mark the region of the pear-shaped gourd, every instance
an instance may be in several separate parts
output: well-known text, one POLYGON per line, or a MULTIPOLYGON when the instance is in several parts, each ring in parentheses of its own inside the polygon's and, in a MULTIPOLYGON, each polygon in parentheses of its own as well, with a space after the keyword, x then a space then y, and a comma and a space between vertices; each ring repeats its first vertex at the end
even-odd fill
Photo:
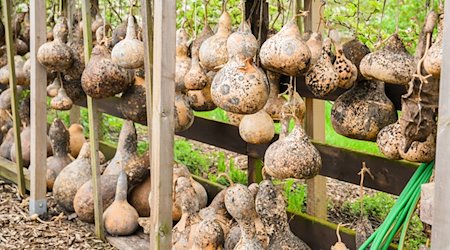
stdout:
POLYGON ((317 33, 318 32, 313 32, 310 36, 310 37, 306 42, 307 46, 309 47, 311 54, 311 61, 310 65, 314 65, 319 59, 322 53, 322 38, 321 34, 317 33))
POLYGON ((358 74, 358 70, 356 66, 348 59, 346 57, 343 51, 343 47, 341 41, 340 34, 335 30, 330 31, 330 36, 334 44, 335 48, 335 57, 336 55, 335 61, 333 65, 339 77, 338 86, 345 89, 348 89, 352 87, 356 81, 358 74))
POLYGON ((403 43, 397 34, 393 34, 387 41, 383 49, 370 53, 363 58, 360 64, 360 69, 361 73, 365 78, 382 81, 386 83, 405 85, 411 80, 415 71, 416 65, 414 58, 407 51, 403 43))
POLYGON ((316 64, 311 67, 306 74, 305 81, 308 88, 315 96, 322 97, 334 91, 338 87, 339 81, 339 76, 334 67, 331 61, 331 56, 330 58, 331 50, 331 41, 328 37, 327 39, 325 39, 323 44, 322 53, 316 64))
POLYGON ((53 152, 53 156, 47 158, 47 174, 46 172, 47 188, 48 190, 52 190, 54 182, 56 178, 63 168, 73 161, 69 154, 69 133, 62 121, 56 118, 50 127, 49 132, 49 136, 53 152))
POLYGON ((384 83, 378 81, 364 80, 359 82, 352 89, 339 96, 334 103, 331 113, 331 122, 336 132, 350 138, 371 141, 375 141, 377 137, 378 132, 384 127, 395 122, 397 119, 396 109, 391 101, 386 95, 384 91, 384 83))
POLYGON ((242 62, 234 60, 231 60, 218 72, 214 78, 211 88, 212 99, 217 106, 227 111, 239 114, 252 114, 262 109, 268 100, 270 90, 267 78, 262 70, 254 65, 251 58, 242 62))
POLYGON ((51 107, 56 110, 69 110, 72 108, 73 102, 67 95, 65 88, 62 86, 61 86, 58 91, 58 93, 51 101, 51 107))
POLYGON ((406 140, 404 137, 400 140, 399 147, 399 152, 401 157, 406 160, 414 162, 422 162, 420 163, 430 162, 435 159, 436 149, 436 127, 434 127, 433 131, 428 137, 426 141, 422 142, 414 141, 405 153, 404 150, 406 144, 406 140))
POLYGON ((272 119, 277 121, 281 119, 281 107, 286 103, 286 99, 280 96, 279 88, 280 80, 281 76, 277 73, 269 71, 266 72, 270 87, 270 91, 269 98, 263 109, 270 115, 272 119))
POLYGON ((378 148, 385 157, 389 159, 396 160, 401 159, 400 152, 400 143, 403 138, 401 131, 400 124, 397 122, 389 125, 380 130, 377 136, 377 144, 378 148))
POLYGON ((146 101, 146 91, 145 80, 140 77, 135 77, 134 85, 129 88, 121 95, 119 105, 118 107, 121 112, 125 118, 142 124, 147 124, 146 101))
POLYGON ((233 33, 228 37, 227 42, 227 47, 228 57, 242 61, 255 57, 259 46, 258 42, 256 38, 252 33, 251 29, 249 25, 245 20, 240 25, 237 31, 233 33))
POLYGON ((90 151, 90 144, 85 142, 77 158, 72 162, 65 167, 56 178, 53 187, 53 194, 58 205, 68 212, 73 212, 74 210, 73 201, 78 189, 85 183, 91 179, 90 151))
POLYGON ((134 18, 131 14, 128 18, 127 31, 125 39, 124 39, 115 45, 111 53, 111 57, 113 62, 124 68, 129 69, 136 69, 144 65, 144 47, 143 42, 137 39, 136 29, 135 24, 134 18))
POLYGON ((113 203, 104 211, 103 216, 104 223, 105 229, 109 234, 114 235, 122 235, 120 236, 130 235, 135 232, 138 227, 138 221, 139 216, 137 212, 127 201, 127 177, 124 171, 121 171, 118 178, 115 199, 113 203))
POLYGON ((262 144, 270 142, 274 136, 275 132, 274 122, 270 116, 266 111, 261 110, 256 113, 244 116, 239 125, 239 133, 242 139, 248 143, 257 144, 262 144))
MULTIPOLYGON (((110 51, 105 44, 100 43, 93 48, 92 56, 83 72, 81 79, 82 88, 86 94, 94 98, 105 98, 113 96, 127 89, 132 83, 132 74, 127 70, 114 63, 111 59, 110 51)), ((98 37, 102 36, 98 33, 98 37)))
POLYGON ((264 42, 260 50, 260 56, 261 62, 264 68, 281 74, 292 76, 299 76, 307 70, 310 64, 311 58, 311 52, 308 46, 302 39, 299 29, 295 20, 291 20, 276 34, 264 42))
POLYGON ((441 71, 442 53, 443 26, 444 14, 441 14, 438 26, 438 35, 435 41, 432 46, 428 49, 427 55, 425 57, 423 62, 423 66, 426 72, 430 74, 434 77, 439 79, 441 71))
POLYGON ((199 90, 189 90, 186 95, 190 98, 191 104, 192 109, 196 111, 209 111, 214 109, 217 107, 213 101, 211 95, 211 87, 213 79, 216 73, 217 72, 211 71, 210 70, 207 74, 208 80, 207 78, 208 81, 206 85, 203 89, 199 90))
POLYGON ((186 96, 186 95, 180 93, 176 93, 175 96, 174 117, 175 115, 175 132, 179 132, 187 130, 193 124, 194 120, 194 116, 193 111, 186 96))
POLYGON ((183 28, 177 30, 176 35, 176 66, 175 77, 176 91, 180 91, 185 92, 184 79, 185 75, 186 75, 191 67, 191 59, 188 54, 189 42, 189 36, 185 29, 183 28))
POLYGON ((204 88, 210 81, 206 70, 200 65, 199 56, 199 49, 202 43, 214 34, 207 23, 204 28, 197 38, 194 41, 191 50, 192 62, 191 67, 184 77, 184 84, 186 89, 191 90, 199 90, 204 88))
POLYGON ((70 153, 72 157, 77 158, 81 149, 83 145, 86 141, 83 131, 84 131, 82 125, 75 123, 69 127, 70 141, 69 145, 70 153))
POLYGON ((261 219, 265 229, 268 234, 270 239, 267 249, 306 250, 312 249, 304 242, 292 233, 289 226, 287 213, 286 212, 286 206, 284 197, 281 191, 274 186, 270 180, 264 180, 259 184, 259 188, 255 200, 256 211, 261 219))
POLYGON ((68 29, 65 17, 60 17, 57 21, 56 25, 53 29, 54 40, 50 42, 45 43, 38 48, 37 57, 38 61, 48 69, 51 70, 60 71, 60 72, 65 70, 72 66, 72 55, 70 47, 66 45, 68 33, 68 29))
POLYGON ((47 93, 47 96, 52 97, 56 97, 58 94, 58 92, 62 85, 61 83, 61 79, 59 77, 55 77, 55 78, 52 82, 52 83, 48 85, 46 89, 47 93))
POLYGON ((297 118, 294 129, 286 136, 280 134, 280 138, 269 146, 266 152, 264 160, 266 173, 275 178, 283 179, 287 178, 306 179, 312 178, 318 174, 321 168, 322 163, 320 154, 319 152, 310 141, 297 118))
POLYGON ((221 66, 226 64, 228 60, 227 44, 227 40, 231 33, 231 18, 228 12, 224 9, 219 19, 217 33, 205 40, 200 47, 199 54, 199 58, 202 66, 211 71, 217 71, 221 66))

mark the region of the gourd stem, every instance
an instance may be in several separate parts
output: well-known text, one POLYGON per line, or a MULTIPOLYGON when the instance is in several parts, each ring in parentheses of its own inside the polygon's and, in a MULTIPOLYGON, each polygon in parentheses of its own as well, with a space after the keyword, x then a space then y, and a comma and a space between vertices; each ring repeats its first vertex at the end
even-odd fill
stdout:
POLYGON ((208 8, 209 0, 204 0, 204 26, 208 25, 208 21, 207 23, 208 17, 208 8))
POLYGON ((319 21, 316 31, 316 33, 319 33, 320 29, 322 23, 325 23, 325 21, 323 17, 323 9, 326 4, 325 0, 324 2, 323 0, 322 3, 319 9, 319 21))
POLYGON ((227 179, 230 184, 230 186, 233 186, 235 184, 233 180, 231 178, 227 173, 220 173, 218 176, 218 178, 223 177, 227 179))
POLYGON ((61 87, 59 88, 63 88, 63 81, 61 76, 61 72, 58 72, 57 75, 58 79, 60 83, 60 85, 61 87))

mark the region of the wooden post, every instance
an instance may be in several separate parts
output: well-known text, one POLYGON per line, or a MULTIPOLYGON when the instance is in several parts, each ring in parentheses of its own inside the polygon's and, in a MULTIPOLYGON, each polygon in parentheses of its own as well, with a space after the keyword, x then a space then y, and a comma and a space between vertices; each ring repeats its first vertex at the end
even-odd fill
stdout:
MULTIPOLYGON (((450 57, 450 18, 444 18, 444 33, 442 47, 442 62, 440 83, 438 131, 437 132, 437 146, 435 172, 435 187, 434 206, 433 217, 432 240, 432 250, 448 249, 450 245, 450 237, 447 236, 450 229, 450 191, 450 182, 448 181, 450 177, 450 169, 448 166, 448 157, 450 154, 450 99, 448 95, 450 91, 450 85, 448 85, 450 78, 450 65, 450 61, 446 60, 450 57)), ((450 13, 450 5, 445 3, 445 13, 450 13)))
POLYGON ((175 85, 174 81, 175 73, 175 48, 176 26, 176 0, 154 0, 154 40, 153 75, 152 129, 151 174, 151 187, 152 193, 151 202, 152 220, 150 236, 151 249, 171 249, 172 223, 172 182, 173 162, 174 120, 174 101, 175 85))
MULTIPOLYGON (((91 160, 94 204, 95 230, 96 236, 103 240, 104 240, 103 220, 102 218, 103 214, 103 207, 101 193, 100 191, 101 183, 99 161, 99 157, 98 150, 99 152, 98 133, 98 117, 97 104, 91 97, 87 96, 87 102, 89 117, 89 136, 91 155, 91 160)), ((90 0, 82 0, 83 31, 85 64, 87 65, 90 59, 92 50, 92 41, 90 4, 90 0)))
MULTIPOLYGON (((327 199, 326 178, 322 176, 317 176, 307 181, 307 212, 310 214, 323 219, 327 219, 327 199)), ((308 135, 315 140, 323 142, 325 141, 325 101, 309 98, 305 98, 306 106, 306 119, 305 128, 308 135)), ((310 11, 308 17, 304 20, 305 28, 302 30, 312 30, 313 23, 317 23, 319 19, 319 13, 320 1, 304 0, 304 9, 310 11)))
POLYGON ((9 83, 11 90, 11 106, 13 119, 14 139, 16 158, 16 166, 18 177, 17 175, 18 190, 20 195, 23 196, 25 195, 25 183, 23 171, 23 164, 21 142, 20 135, 21 129, 20 119, 18 109, 18 101, 16 85, 15 63, 14 61, 15 51, 12 31, 11 14, 12 16, 11 0, 2 0, 2 4, 4 21, 3 21, 5 29, 5 38, 6 42, 8 63, 9 75, 9 83))
POLYGON ((31 90, 30 94, 31 112, 31 144, 30 148, 31 152, 30 167, 30 196, 29 211, 30 215, 35 214, 43 215, 47 210, 46 195, 47 190, 46 181, 46 164, 47 154, 46 147, 41 146, 47 144, 47 132, 46 95, 46 87, 47 77, 46 68, 37 61, 37 52, 40 46, 46 42, 46 1, 36 0, 31 0, 30 5, 30 18, 31 22, 30 37, 31 80, 31 90))

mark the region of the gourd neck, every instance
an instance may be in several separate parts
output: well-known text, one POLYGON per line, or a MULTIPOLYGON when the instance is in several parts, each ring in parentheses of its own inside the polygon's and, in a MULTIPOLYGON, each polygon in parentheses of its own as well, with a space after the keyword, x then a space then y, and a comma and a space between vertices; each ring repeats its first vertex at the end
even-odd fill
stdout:
POLYGON ((137 137, 136 132, 133 121, 126 120, 123 124, 119 137, 117 152, 119 154, 131 154, 136 153, 137 149, 137 137))
POLYGON ((128 18, 127 28, 126 35, 125 39, 131 40, 132 39, 137 39, 136 31, 136 27, 134 18, 131 14, 128 18))
POLYGON ((127 198, 127 184, 128 186, 127 180, 127 176, 125 172, 122 169, 118 177, 117 184, 116 188, 115 201, 125 201, 127 198))

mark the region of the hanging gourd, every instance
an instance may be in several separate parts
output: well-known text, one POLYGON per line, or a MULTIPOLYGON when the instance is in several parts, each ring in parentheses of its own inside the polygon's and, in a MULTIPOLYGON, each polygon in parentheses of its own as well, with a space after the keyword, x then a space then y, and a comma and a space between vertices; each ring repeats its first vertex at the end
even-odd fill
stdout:
POLYGON ((274 122, 270 116, 265 110, 261 110, 254 114, 244 115, 244 116, 239 124, 239 133, 242 139, 247 142, 253 144, 262 144, 270 142, 274 136, 275 132, 274 122))
POLYGON ((270 71, 266 71, 266 73, 270 86, 270 92, 268 100, 263 109, 270 115, 272 119, 277 121, 281 119, 281 107, 286 103, 286 99, 281 96, 279 88, 281 76, 277 73, 272 72, 270 71))
POLYGON ((199 90, 189 90, 186 95, 190 98, 191 104, 192 109, 196 111, 208 111, 213 110, 217 107, 213 101, 211 95, 211 87, 213 79, 216 73, 217 72, 211 71, 210 70, 207 74, 207 83, 205 87, 203 89, 199 90))
MULTIPOLYGON (((69 110, 72 108, 73 102, 67 95, 66 91, 63 85, 61 84, 61 85, 56 96, 51 99, 51 103, 50 104, 53 109, 58 110, 69 110)), ((61 83, 62 83, 60 73, 59 72, 58 78, 59 78, 61 83)))
POLYGON ((342 45, 340 36, 337 30, 331 30, 330 33, 330 37, 334 45, 335 49, 335 55, 336 57, 333 65, 335 70, 338 74, 339 81, 338 82, 338 86, 345 89, 348 89, 352 87, 356 81, 358 74, 358 70, 356 66, 348 59, 346 57, 343 51, 343 47, 342 45))
POLYGON ((188 54, 189 42, 189 36, 185 29, 182 28, 176 31, 176 61, 175 82, 176 86, 175 87, 176 91, 181 92, 185 91, 184 81, 184 77, 191 67, 191 59, 188 54))
MULTIPOLYGON (((116 44, 112 50, 111 55, 112 61, 121 67, 128 69, 136 69, 142 67, 144 64, 144 46, 143 42, 137 39, 137 31, 134 17, 131 12, 128 19, 126 35, 124 39, 116 44)), ((129 10, 132 10, 131 6, 129 10)))
POLYGON ((397 33, 395 33, 387 40, 383 49, 370 53, 363 58, 360 64, 360 70, 362 75, 368 79, 378 80, 387 83, 394 84, 405 85, 412 79, 416 64, 413 57, 407 51, 403 43, 397 33))
POLYGON ((58 92, 58 91, 61 87, 62 83, 60 77, 55 77, 55 78, 52 82, 52 83, 48 85, 46 89, 48 98, 49 97, 53 97, 57 96, 58 92))
POLYGON ((378 148, 383 155, 388 159, 397 160, 401 159, 400 152, 399 154, 400 148, 400 143, 403 138, 401 131, 400 124, 397 122, 389 125, 380 130, 377 136, 377 144, 378 148))
POLYGON ((134 84, 130 87, 121 95, 120 100, 118 107, 124 117, 135 122, 143 124, 147 124, 146 96, 146 87, 144 78, 135 76, 134 84))
POLYGON ((438 30, 438 34, 436 39, 432 46, 429 48, 425 57, 423 64, 423 66, 426 72, 430 74, 434 77, 438 79, 440 78, 441 69, 442 55, 442 46, 444 18, 444 13, 439 16, 438 30))
POLYGON ((360 70, 360 63, 364 56, 370 53, 370 51, 368 47, 356 38, 355 38, 345 42, 342 46, 343 52, 346 58, 352 62, 357 68, 358 72, 358 79, 362 76, 360 70))
POLYGON ((310 64, 311 66, 315 64, 319 59, 322 53, 322 35, 316 32, 313 32, 310 36, 310 37, 306 42, 307 45, 310 50, 311 54, 311 60, 310 64))

